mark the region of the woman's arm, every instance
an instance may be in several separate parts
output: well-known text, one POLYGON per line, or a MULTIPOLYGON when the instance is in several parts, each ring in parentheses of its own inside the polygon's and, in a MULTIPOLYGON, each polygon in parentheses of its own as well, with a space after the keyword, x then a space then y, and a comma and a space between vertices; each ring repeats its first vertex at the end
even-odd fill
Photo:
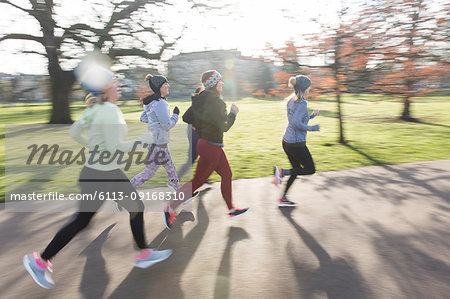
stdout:
POLYGON ((86 135, 83 134, 84 130, 85 132, 86 126, 79 120, 75 121, 70 128, 69 134, 73 139, 79 143, 84 146, 88 146, 89 142, 89 141, 86 135))
POLYGON ((116 151, 127 152, 138 149, 142 148, 144 144, 151 144, 153 141, 152 135, 148 132, 143 134, 139 137, 135 139, 128 141, 122 142, 120 133, 121 129, 121 126, 126 126, 126 124, 120 122, 121 115, 121 111, 117 108, 113 107, 108 107, 104 114, 104 122, 98 126, 100 130, 102 130, 104 138, 106 150, 107 150, 111 153, 115 153, 116 151))
POLYGON ((159 124, 161 125, 163 129, 167 130, 167 131, 173 128, 176 124, 178 120, 178 114, 173 113, 171 118, 169 113, 171 112, 167 113, 168 109, 168 103, 163 100, 159 100, 158 102, 154 104, 154 110, 158 119, 159 124))
MULTIPOLYGON (((318 131, 319 129, 319 125, 308 126, 308 121, 305 121, 304 116, 308 116, 308 112, 306 104, 300 103, 295 104, 295 103, 292 105, 297 105, 296 109, 294 113, 288 113, 288 119, 289 123, 293 125, 296 129, 306 131, 318 131)), ((289 106, 288 109, 290 109, 289 106)))
POLYGON ((226 104, 220 99, 218 99, 212 106, 209 112, 211 113, 210 118, 210 120, 218 126, 223 132, 227 132, 233 125, 235 121, 237 113, 236 111, 232 110, 227 114, 226 108, 226 104))

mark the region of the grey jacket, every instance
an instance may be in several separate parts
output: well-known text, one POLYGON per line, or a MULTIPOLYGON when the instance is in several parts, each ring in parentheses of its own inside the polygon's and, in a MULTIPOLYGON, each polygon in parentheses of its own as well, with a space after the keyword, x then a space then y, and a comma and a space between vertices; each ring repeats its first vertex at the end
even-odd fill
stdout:
POLYGON ((319 125, 308 126, 309 120, 316 116, 312 114, 308 115, 307 102, 304 98, 300 101, 290 100, 287 106, 288 125, 284 134, 283 139, 285 142, 289 143, 306 142, 307 131, 319 131, 319 125))
POLYGON ((140 121, 148 123, 148 130, 152 133, 154 142, 152 143, 156 144, 161 145, 169 143, 170 139, 169 131, 175 126, 178 120, 178 115, 174 114, 170 118, 170 111, 168 103, 165 99, 160 98, 160 99, 152 101, 148 104, 144 106, 144 111, 140 117, 140 121))

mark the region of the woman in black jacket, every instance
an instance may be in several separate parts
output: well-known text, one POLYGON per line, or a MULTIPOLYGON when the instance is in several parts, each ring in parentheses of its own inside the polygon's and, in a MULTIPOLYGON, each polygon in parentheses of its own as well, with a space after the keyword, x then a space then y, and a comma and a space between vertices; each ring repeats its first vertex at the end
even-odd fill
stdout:
MULTIPOLYGON (((197 152, 200 156, 193 179, 182 186, 178 194, 179 199, 190 198, 185 203, 192 198, 191 194, 206 182, 214 170, 221 176, 221 192, 229 210, 228 217, 232 219, 245 213, 248 209, 238 209, 233 206, 232 201, 232 174, 230 166, 223 148, 223 133, 228 131, 234 123, 239 109, 235 104, 232 104, 230 113, 227 114, 225 102, 222 99, 223 82, 222 77, 218 71, 212 70, 203 73, 201 79, 204 88, 192 96, 192 105, 183 116, 183 121, 194 126, 200 138, 197 144, 197 152)), ((183 201, 172 201, 169 205, 165 205, 163 211, 165 224, 169 229, 176 218, 173 210, 183 201)))

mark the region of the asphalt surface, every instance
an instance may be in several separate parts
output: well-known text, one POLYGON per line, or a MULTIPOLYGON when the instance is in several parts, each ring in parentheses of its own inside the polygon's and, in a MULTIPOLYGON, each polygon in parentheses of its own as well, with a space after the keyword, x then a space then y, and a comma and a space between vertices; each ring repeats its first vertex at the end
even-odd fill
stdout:
POLYGON ((134 268, 132 257, 135 253, 127 213, 99 212, 87 229, 74 238, 53 260, 55 287, 49 291, 36 285, 22 265, 23 254, 42 250, 61 227, 70 220, 71 215, 66 213, 14 213, 0 209, 0 298, 449 298, 450 290, 450 159, 389 166, 378 166, 339 171, 323 172, 296 180, 290 192, 290 199, 298 203, 297 208, 278 208, 275 204, 283 189, 271 185, 269 177, 233 181, 234 204, 239 207, 250 207, 250 212, 231 221, 226 216, 226 206, 220 194, 220 186, 217 182, 190 205, 191 212, 181 212, 174 228, 170 231, 164 228, 161 213, 151 212, 145 214, 146 233, 152 247, 163 249, 170 248, 175 250, 170 258, 147 269, 134 268))

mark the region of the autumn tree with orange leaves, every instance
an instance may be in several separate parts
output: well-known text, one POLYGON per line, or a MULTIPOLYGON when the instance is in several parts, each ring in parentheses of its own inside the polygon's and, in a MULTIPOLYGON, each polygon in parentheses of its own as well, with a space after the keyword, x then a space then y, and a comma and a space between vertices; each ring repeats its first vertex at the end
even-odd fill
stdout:
POLYGON ((362 30, 358 33, 370 42, 368 47, 364 49, 371 65, 370 71, 373 75, 371 85, 368 89, 374 93, 383 94, 399 97, 403 100, 403 107, 400 119, 409 121, 415 120, 411 115, 411 104, 414 97, 426 95, 436 90, 442 77, 449 73, 449 52, 450 4, 442 1, 408 0, 374 0, 366 3, 363 12, 358 20, 358 24, 362 30))

